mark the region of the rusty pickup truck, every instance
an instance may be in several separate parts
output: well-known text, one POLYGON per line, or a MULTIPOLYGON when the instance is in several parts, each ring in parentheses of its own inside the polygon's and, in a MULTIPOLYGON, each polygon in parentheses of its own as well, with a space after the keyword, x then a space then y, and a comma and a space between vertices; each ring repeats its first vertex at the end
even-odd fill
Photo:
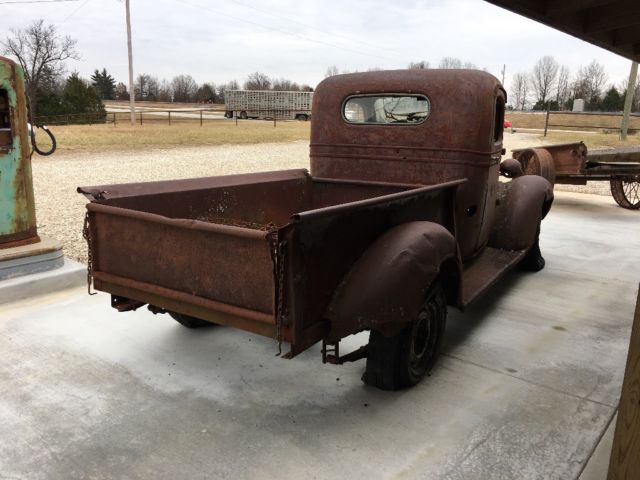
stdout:
POLYGON ((293 170, 169 181, 78 188, 88 199, 84 233, 88 246, 89 286, 111 294, 111 306, 124 312, 146 305, 154 313, 167 313, 189 328, 223 324, 276 339, 278 345, 289 344, 288 359, 321 341, 323 362, 338 363, 367 358, 363 381, 380 389, 395 390, 415 385, 433 366, 441 345, 448 306, 464 309, 515 266, 536 272, 545 266, 538 244, 541 221, 552 206, 553 186, 541 176, 524 175, 520 163, 512 159, 501 162, 506 92, 491 74, 469 70, 397 70, 339 75, 322 80, 314 93, 310 151, 311 170, 293 170), (363 331, 370 331, 368 344, 343 355, 338 348, 341 338, 363 331))

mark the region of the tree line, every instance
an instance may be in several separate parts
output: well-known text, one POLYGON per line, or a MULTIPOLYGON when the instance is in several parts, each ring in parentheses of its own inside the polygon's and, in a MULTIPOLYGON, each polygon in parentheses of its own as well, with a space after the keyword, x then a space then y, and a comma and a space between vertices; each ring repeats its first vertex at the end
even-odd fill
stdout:
MULTIPOLYGON (((106 116, 102 100, 129 100, 130 94, 124 82, 119 82, 104 68, 95 70, 90 79, 82 79, 77 72, 65 76, 64 61, 81 58, 76 49, 76 40, 59 34, 53 25, 46 25, 43 20, 36 20, 25 28, 11 31, 4 40, 0 40, 0 52, 17 58, 25 74, 26 89, 33 115, 41 116, 80 113, 91 113, 102 117, 106 116)), ((572 74, 566 65, 560 65, 553 56, 544 56, 537 61, 531 71, 516 72, 510 83, 509 107, 518 110, 571 110, 575 99, 584 99, 586 111, 622 111, 627 89, 626 81, 618 85, 610 84, 604 66, 595 60, 572 74)), ((184 74, 177 75, 170 80, 161 79, 151 74, 144 73, 137 76, 134 83, 135 100, 167 102, 224 103, 224 91, 239 89, 240 85, 236 79, 220 84, 209 82, 198 84, 192 76, 184 74)), ((280 90, 313 91, 312 87, 282 78, 271 78, 260 71, 249 74, 241 87, 248 90, 280 90)), ((445 57, 440 60, 437 68, 478 68, 473 63, 453 57, 445 57)), ((640 111, 640 79, 634 88, 632 111, 640 111)), ((408 69, 427 69, 432 67, 428 61, 409 62, 408 69)), ((325 73, 326 78, 340 73, 336 66, 330 66, 325 73)))
MULTIPOLYGON (((518 72, 513 76, 510 86, 510 104, 513 109, 520 110, 572 110, 575 99, 584 99, 584 106, 586 111, 618 112, 623 109, 628 87, 628 80, 616 85, 608 82, 608 77, 603 65, 594 60, 586 66, 581 66, 573 75, 567 65, 560 65, 553 56, 543 56, 534 65, 531 71, 518 72)), ((640 111, 640 79, 633 87, 632 111, 640 111)))
MULTIPOLYGON (((192 76, 183 74, 175 76, 169 82, 165 79, 160 80, 155 76, 144 73, 136 77, 134 84, 135 99, 142 101, 202 103, 224 103, 224 94, 226 90, 237 90, 242 88, 236 79, 217 85, 213 82, 205 82, 199 85, 192 76)), ((309 85, 301 84, 282 78, 273 79, 260 72, 254 72, 249 75, 242 85, 245 90, 301 91, 314 91, 309 85)), ((103 72, 95 71, 92 80, 101 98, 108 100, 128 100, 130 95, 125 84, 121 82, 117 83, 103 68, 103 72)))
MULTIPOLYGON (((47 116, 84 113, 91 114, 94 120, 107 118, 103 100, 129 100, 130 94, 125 83, 119 82, 104 68, 95 70, 89 79, 84 79, 76 72, 66 75, 64 61, 73 59, 78 60, 80 56, 76 48, 77 41, 67 36, 60 35, 54 26, 45 24, 43 20, 36 20, 23 29, 12 29, 5 39, 0 41, 0 53, 16 57, 24 72, 27 96, 33 116, 47 116)), ((175 76, 169 81, 144 72, 136 77, 134 87, 135 100, 148 101, 204 103, 223 103, 225 90, 240 89, 240 85, 236 79, 216 86, 212 81, 198 84, 192 76, 183 74, 175 76)), ((243 85, 243 89, 258 90, 279 90, 314 91, 309 85, 301 84, 282 78, 271 78, 259 71, 249 74, 243 85)))

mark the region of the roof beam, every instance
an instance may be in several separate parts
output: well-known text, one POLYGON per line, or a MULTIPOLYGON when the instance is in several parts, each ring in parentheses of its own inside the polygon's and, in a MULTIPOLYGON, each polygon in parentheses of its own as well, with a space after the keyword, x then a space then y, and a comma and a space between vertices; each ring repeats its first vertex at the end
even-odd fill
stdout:
POLYGON ((558 16, 570 14, 574 14, 577 12, 592 8, 615 3, 615 0, 566 0, 562 1, 549 2, 545 10, 545 16, 558 16))
POLYGON ((615 6, 604 6, 598 7, 585 11, 585 24, 584 33, 591 34, 606 31, 610 31, 625 27, 631 27, 635 25, 640 25, 640 2, 636 1, 616 2, 615 6))

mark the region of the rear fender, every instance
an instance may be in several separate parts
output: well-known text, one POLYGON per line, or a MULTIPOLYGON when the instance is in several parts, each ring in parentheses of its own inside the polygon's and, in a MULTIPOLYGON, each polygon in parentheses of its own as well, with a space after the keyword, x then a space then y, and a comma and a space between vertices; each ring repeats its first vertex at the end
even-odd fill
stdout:
POLYGON ((327 310, 325 317, 330 320, 331 328, 329 335, 331 341, 336 341, 345 336, 366 329, 375 329, 386 335, 392 335, 400 331, 405 324, 416 317, 431 284, 441 274, 445 277, 443 284, 450 299, 456 297, 452 303, 457 303, 457 295, 459 291, 460 267, 457 243, 453 235, 441 225, 424 221, 404 223, 392 228, 382 235, 371 245, 354 265, 336 292, 327 310))
POLYGON ((525 175, 514 179, 507 183, 501 183, 496 207, 495 222, 488 244, 490 247, 508 250, 523 250, 528 249, 534 244, 539 223, 546 215, 550 209, 553 201, 553 186, 548 180, 540 176, 532 175, 525 175))

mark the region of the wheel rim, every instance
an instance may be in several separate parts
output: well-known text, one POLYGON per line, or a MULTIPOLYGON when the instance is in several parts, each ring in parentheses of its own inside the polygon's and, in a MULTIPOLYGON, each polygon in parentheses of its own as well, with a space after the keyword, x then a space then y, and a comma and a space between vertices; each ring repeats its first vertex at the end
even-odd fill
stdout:
POLYGON ((612 194, 616 202, 621 206, 625 208, 636 209, 640 208, 640 175, 632 175, 616 178, 611 180, 611 188, 612 194))
POLYGON ((410 363, 409 367, 414 375, 421 376, 434 354, 437 340, 437 321, 435 309, 432 303, 426 305, 419 314, 415 322, 413 322, 412 327, 410 354, 410 363))

